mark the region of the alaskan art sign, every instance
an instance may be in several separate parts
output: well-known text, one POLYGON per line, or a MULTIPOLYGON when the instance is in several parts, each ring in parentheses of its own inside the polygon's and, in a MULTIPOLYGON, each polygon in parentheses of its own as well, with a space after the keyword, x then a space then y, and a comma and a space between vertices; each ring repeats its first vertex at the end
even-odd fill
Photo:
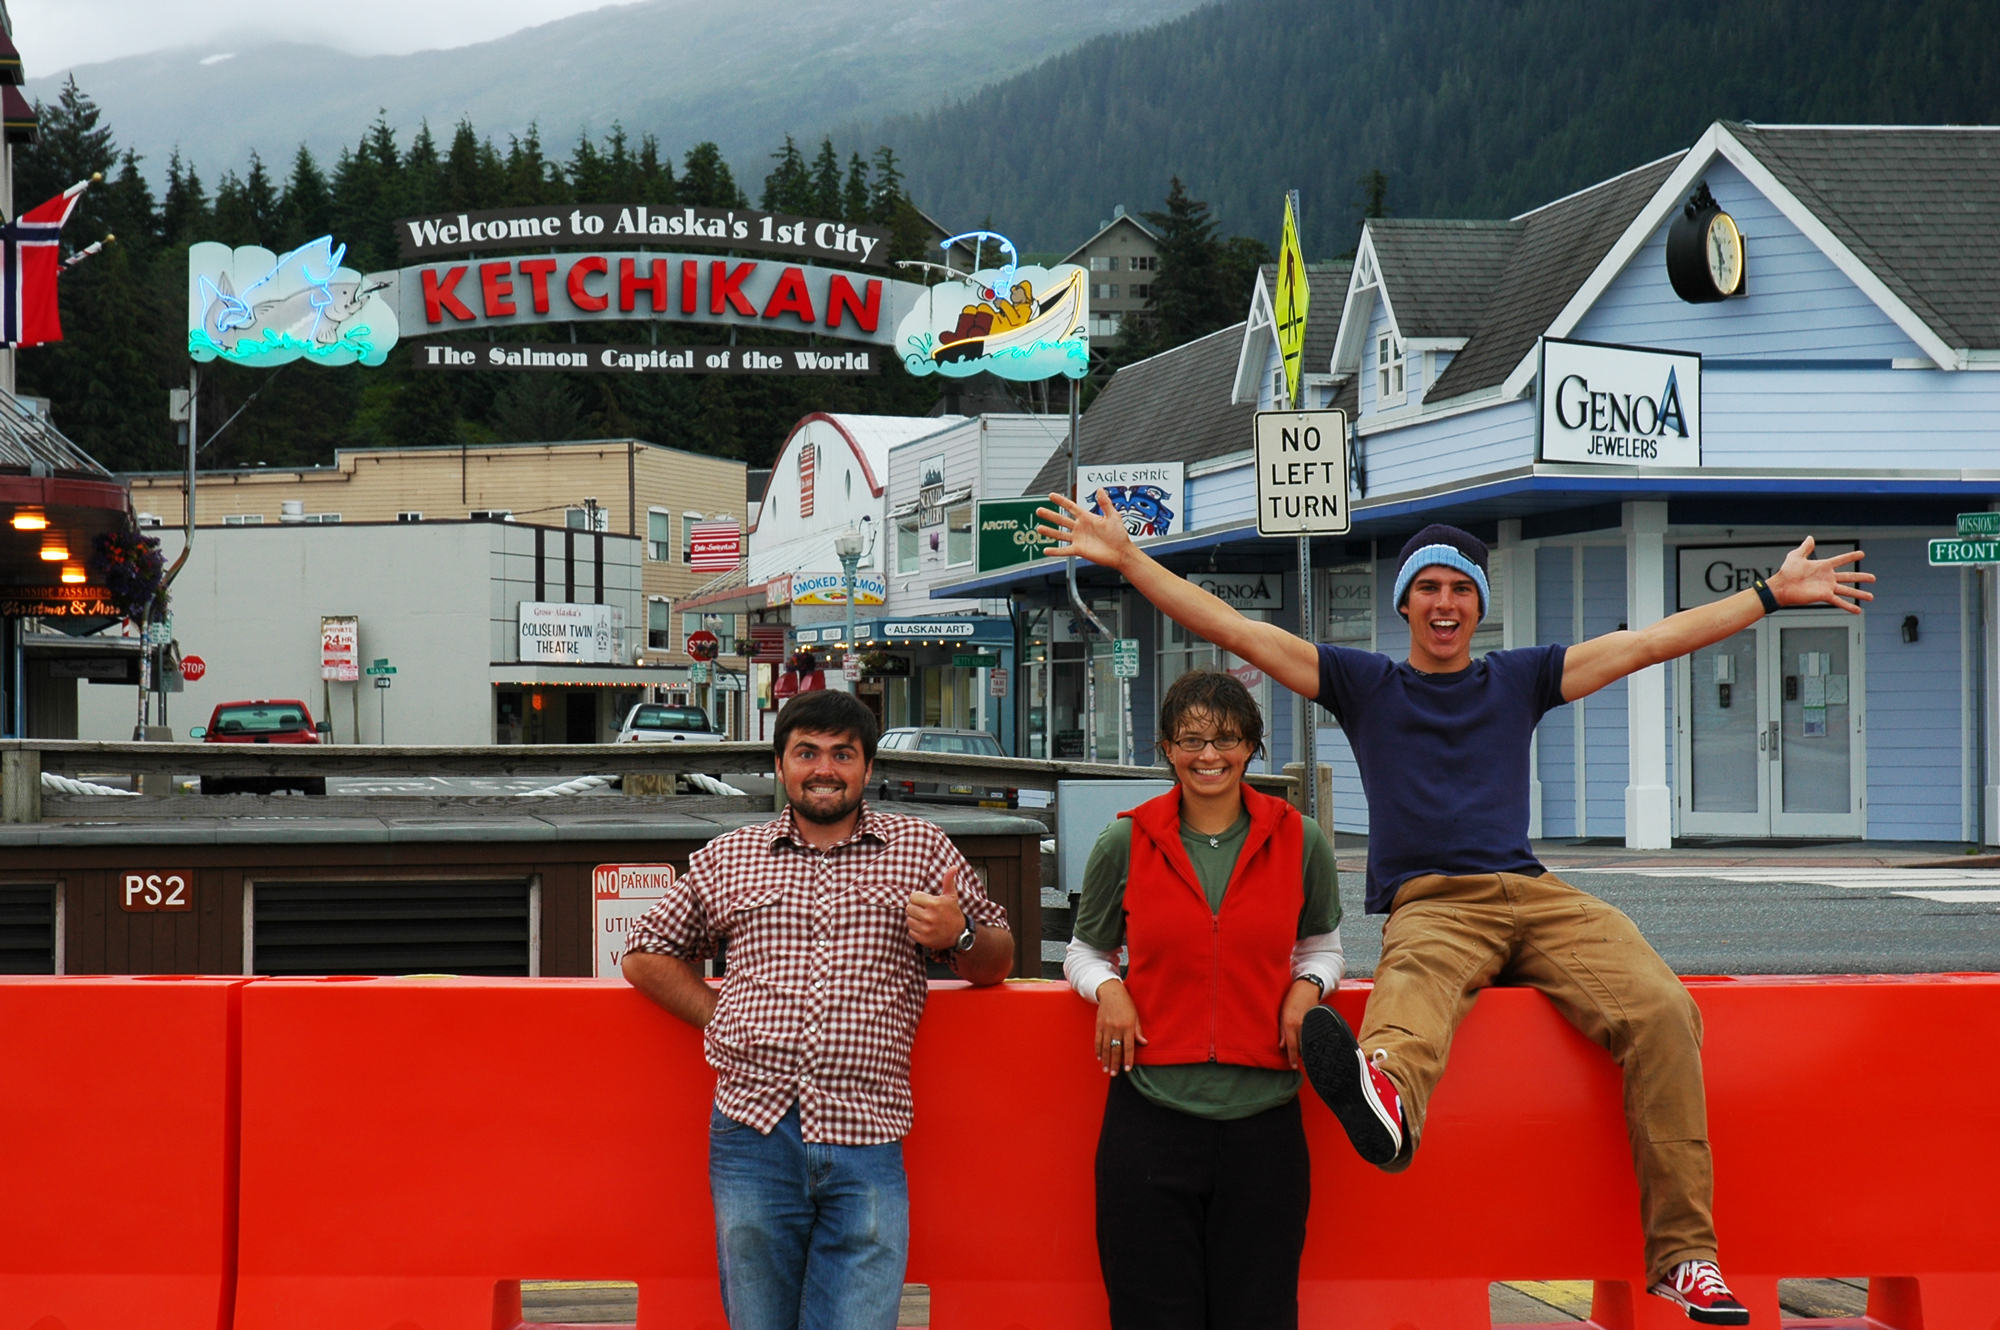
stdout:
POLYGON ((948 255, 960 241, 996 242, 1009 261, 918 290, 920 300, 898 319, 894 341, 907 371, 920 376, 934 373, 957 379, 986 371, 1017 382, 1058 377, 1083 378, 1088 372, 1088 275, 1076 264, 1019 266, 1012 242, 994 232, 976 231, 948 238, 939 245, 948 255))
POLYGON ((1694 353, 1672 352, 1544 338, 1538 383, 1540 459, 1545 462, 1697 468, 1701 466, 1701 357, 1694 353))
POLYGON ((189 248, 187 346, 194 361, 219 361, 268 368, 299 359, 327 365, 362 364, 379 367, 400 336, 394 282, 384 273, 365 276, 341 265, 346 248, 323 236, 281 256, 259 246, 231 247, 210 241, 189 248))

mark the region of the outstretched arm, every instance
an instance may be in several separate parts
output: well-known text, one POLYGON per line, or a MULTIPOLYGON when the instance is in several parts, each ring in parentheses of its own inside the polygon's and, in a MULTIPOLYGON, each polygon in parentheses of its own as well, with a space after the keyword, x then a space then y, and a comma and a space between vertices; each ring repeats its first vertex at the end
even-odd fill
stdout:
POLYGON ((1252 664, 1294 692, 1309 698, 1318 696, 1320 684, 1318 649, 1311 643, 1274 624, 1250 620, 1217 597, 1161 566, 1133 543, 1104 490, 1098 490, 1099 512, 1093 513, 1064 495, 1050 494, 1052 508, 1038 508, 1039 533, 1058 542, 1044 552, 1051 557, 1077 556, 1115 571, 1171 619, 1206 640, 1252 664))
MULTIPOLYGON (((1747 589, 1723 600, 1675 614, 1642 630, 1613 632, 1576 645, 1565 654, 1562 687, 1564 701, 1576 701, 1640 669, 1682 656, 1742 631, 1766 613, 1755 589, 1747 589)), ((1782 607, 1826 602, 1850 613, 1860 613, 1859 603, 1873 598, 1860 584, 1874 582, 1874 575, 1848 568, 1865 557, 1859 550, 1822 560, 1811 559, 1815 540, 1808 536, 1766 583, 1782 607)))

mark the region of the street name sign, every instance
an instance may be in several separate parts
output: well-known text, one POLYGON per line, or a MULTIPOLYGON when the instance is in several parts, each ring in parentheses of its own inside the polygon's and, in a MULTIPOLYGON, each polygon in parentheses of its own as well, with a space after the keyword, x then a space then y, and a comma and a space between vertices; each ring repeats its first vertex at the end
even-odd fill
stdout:
POLYGON ((1348 498, 1348 421, 1344 410, 1257 412, 1255 420, 1255 451, 1258 531, 1261 536, 1335 535, 1347 533, 1351 525, 1348 498))
POLYGON ((2000 512, 1973 512, 1957 514, 1957 533, 1961 538, 1970 537, 1993 537, 2000 536, 2000 512))
POLYGON ((1952 566, 2000 562, 2000 538, 1992 539, 1932 539, 1929 543, 1929 564, 1933 566, 1952 566))

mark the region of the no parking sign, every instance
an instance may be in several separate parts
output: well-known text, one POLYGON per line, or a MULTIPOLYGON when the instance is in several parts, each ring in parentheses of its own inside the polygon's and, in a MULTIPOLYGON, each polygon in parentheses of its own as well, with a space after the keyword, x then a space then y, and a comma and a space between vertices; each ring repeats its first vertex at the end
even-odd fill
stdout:
POLYGON ((670 889, 677 876, 675 868, 669 864, 599 865, 593 871, 595 977, 620 977, 626 937, 634 923, 670 889))

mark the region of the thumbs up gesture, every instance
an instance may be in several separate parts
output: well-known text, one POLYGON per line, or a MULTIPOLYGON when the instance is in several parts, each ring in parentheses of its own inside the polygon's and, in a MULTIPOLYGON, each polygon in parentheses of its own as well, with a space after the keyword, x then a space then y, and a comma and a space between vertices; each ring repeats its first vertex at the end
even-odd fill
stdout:
POLYGON ((960 905, 958 889, 958 868, 947 870, 937 893, 919 891, 911 893, 906 910, 908 933, 913 942, 933 950, 950 950, 956 943, 970 919, 960 905))

